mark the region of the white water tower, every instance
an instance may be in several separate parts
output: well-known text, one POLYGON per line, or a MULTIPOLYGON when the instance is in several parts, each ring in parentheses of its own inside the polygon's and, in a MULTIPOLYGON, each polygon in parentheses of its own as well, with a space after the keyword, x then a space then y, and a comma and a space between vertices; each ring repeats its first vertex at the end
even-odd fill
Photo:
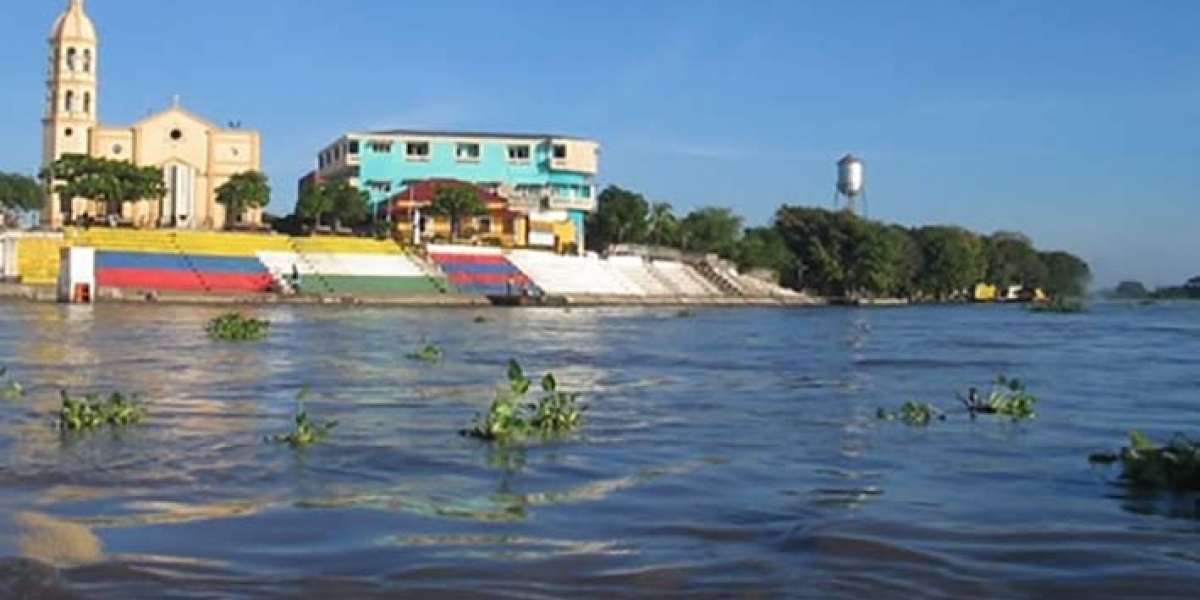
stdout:
POLYGON ((857 212, 857 205, 860 198, 865 202, 865 171, 863 161, 852 154, 847 154, 837 163, 838 169, 838 175, 834 203, 835 209, 842 207, 846 208, 852 212, 857 212))

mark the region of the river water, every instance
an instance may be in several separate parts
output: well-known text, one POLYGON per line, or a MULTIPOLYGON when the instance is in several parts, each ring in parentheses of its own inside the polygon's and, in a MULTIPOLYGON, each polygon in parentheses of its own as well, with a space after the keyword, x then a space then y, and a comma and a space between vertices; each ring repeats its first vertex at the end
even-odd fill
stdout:
POLYGON ((1134 426, 1160 439, 1181 429, 1200 436, 1200 305, 1101 305, 1078 315, 1031 314, 1016 306, 704 310, 682 319, 671 309, 421 310, 280 307, 259 311, 274 323, 266 342, 234 344, 209 341, 202 328, 217 309, 161 306, 70 307, 4 303, 0 308, 0 362, 30 389, 26 399, 0 403, 0 598, 140 599, 377 598, 1195 598, 1200 588, 1200 523, 1194 498, 1132 492, 1086 461, 1092 451, 1118 448, 1134 426), (456 435, 489 402, 511 356, 536 375, 548 370, 589 405, 585 432, 575 441, 497 449, 456 435), (1037 420, 1022 424, 952 415, 926 429, 876 420, 876 408, 918 398, 953 410, 955 392, 986 385, 1001 373, 1021 377, 1041 399, 1037 420), (125 430, 61 436, 52 425, 60 387, 74 391, 140 391, 150 414, 143 425, 125 430), (340 422, 327 443, 301 451, 268 444, 264 437, 288 430, 296 393, 307 386, 313 418, 340 422), (425 340, 442 344, 447 358, 433 366, 403 358, 425 340))

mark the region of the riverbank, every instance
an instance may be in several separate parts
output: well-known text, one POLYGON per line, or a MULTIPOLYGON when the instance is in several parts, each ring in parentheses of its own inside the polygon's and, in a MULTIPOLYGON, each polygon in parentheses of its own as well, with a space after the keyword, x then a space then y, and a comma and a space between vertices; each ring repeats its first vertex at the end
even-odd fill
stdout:
MULTIPOLYGON (((222 294, 216 293, 186 293, 162 291, 109 289, 100 291, 94 300, 100 303, 174 304, 251 306, 264 305, 349 305, 415 307, 460 307, 493 306, 492 301, 486 296, 459 294, 426 294, 377 296, 363 295, 222 294)), ((541 306, 719 306, 808 306, 829 304, 828 300, 804 296, 747 297, 739 296, 719 296, 709 297, 685 296, 573 295, 546 297, 541 306)), ((56 289, 52 287, 15 284, 0 284, 0 300, 57 303, 56 289)))

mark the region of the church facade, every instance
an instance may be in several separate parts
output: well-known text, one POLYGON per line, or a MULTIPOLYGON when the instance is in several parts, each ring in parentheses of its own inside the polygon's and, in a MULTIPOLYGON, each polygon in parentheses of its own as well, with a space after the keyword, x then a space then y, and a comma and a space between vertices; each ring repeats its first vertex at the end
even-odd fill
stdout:
POLYGON ((221 129, 177 105, 125 127, 104 126, 99 123, 99 38, 82 0, 69 0, 67 10, 56 20, 49 39, 50 51, 45 114, 42 165, 46 168, 63 155, 73 154, 127 161, 140 166, 155 166, 163 169, 167 193, 163 198, 124 203, 118 215, 107 215, 105 203, 83 198, 60 198, 58 194, 48 194, 43 213, 43 224, 55 229, 89 218, 103 220, 115 217, 120 223, 136 227, 210 230, 223 229, 227 224, 260 225, 262 209, 252 209, 241 215, 227 215, 224 207, 216 202, 216 190, 234 174, 261 169, 261 146, 258 132, 238 129, 221 129))

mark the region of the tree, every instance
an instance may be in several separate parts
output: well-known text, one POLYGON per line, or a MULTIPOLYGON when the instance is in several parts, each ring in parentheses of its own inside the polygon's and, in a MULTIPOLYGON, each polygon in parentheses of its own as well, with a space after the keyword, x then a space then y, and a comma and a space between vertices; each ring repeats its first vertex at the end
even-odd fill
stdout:
POLYGON ((1044 284, 1049 274, 1039 255, 1027 237, 1017 234, 1001 232, 983 240, 985 271, 985 277, 988 282, 1003 287, 1018 285, 1029 287, 1034 287, 1044 284))
POLYGON ((680 243, 682 250, 717 254, 727 257, 731 257, 742 234, 742 218, 736 215, 728 208, 705 207, 689 213, 680 224, 680 243))
POLYGON ((601 252, 611 245, 620 244, 641 243, 645 241, 650 206, 642 195, 614 186, 610 186, 603 190, 598 198, 597 210, 587 217, 588 245, 591 250, 601 252))
POLYGON ((977 236, 961 228, 948 226, 930 226, 917 229, 914 235, 921 250, 924 267, 917 281, 920 290, 932 293, 941 298, 946 298, 957 292, 964 291, 979 281, 983 271, 980 240, 977 236))
POLYGON ((1052 295, 1059 296, 1082 296, 1091 281, 1091 273, 1089 265, 1083 259, 1066 252, 1056 251, 1052 252, 1039 253, 1039 257, 1047 272, 1047 276, 1044 286, 1046 291, 1052 295))
POLYGON ((0 209, 7 209, 15 211, 25 211, 36 210, 42 206, 44 195, 43 187, 34 178, 24 175, 13 173, 0 173, 0 209))
POLYGON ((1135 281, 1121 281, 1112 292, 1113 297, 1124 299, 1142 299, 1150 296, 1150 292, 1141 282, 1135 281))
POLYGON ((352 227, 364 224, 368 218, 370 197, 366 191, 357 189, 344 180, 336 180, 325 184, 325 194, 330 198, 331 214, 335 220, 335 226, 339 228, 345 226, 352 227))
POLYGON ((672 204, 665 202, 657 202, 652 205, 646 220, 646 241, 653 245, 660 246, 675 246, 679 245, 680 229, 680 223, 674 214, 672 204))
POLYGON ((461 222, 464 217, 482 216, 487 214, 487 208, 480 196, 478 188, 469 184, 440 184, 435 191, 434 198, 428 209, 429 214, 446 217, 450 220, 452 239, 458 238, 461 233, 461 222))
POLYGON ((333 199, 328 192, 327 187, 321 183, 308 185, 303 188, 298 199, 294 213, 298 220, 306 222, 311 221, 318 230, 322 225, 322 217, 330 214, 334 209, 333 199))
POLYGON ((123 203, 142 200, 160 200, 167 193, 162 168, 152 166, 138 166, 126 161, 119 161, 82 155, 64 155, 40 173, 41 179, 57 182, 53 190, 62 198, 67 199, 79 197, 105 203, 108 214, 120 214, 123 203))
POLYGON ((795 256, 788 248, 780 232, 773 227, 747 228, 735 252, 735 259, 740 269, 768 269, 776 272, 784 283, 790 282, 795 271, 795 256))
POLYGON ((920 247, 910 230, 899 225, 891 225, 886 227, 886 234, 895 250, 892 267, 893 275, 893 286, 890 293, 896 297, 905 298, 911 298, 918 292, 917 281, 924 268, 923 257, 920 247))
POLYGON ((269 203, 271 191, 267 176, 259 171, 246 171, 233 176, 216 189, 216 201, 224 206, 226 210, 226 228, 231 228, 237 216, 244 214, 247 210, 265 207, 269 203))

